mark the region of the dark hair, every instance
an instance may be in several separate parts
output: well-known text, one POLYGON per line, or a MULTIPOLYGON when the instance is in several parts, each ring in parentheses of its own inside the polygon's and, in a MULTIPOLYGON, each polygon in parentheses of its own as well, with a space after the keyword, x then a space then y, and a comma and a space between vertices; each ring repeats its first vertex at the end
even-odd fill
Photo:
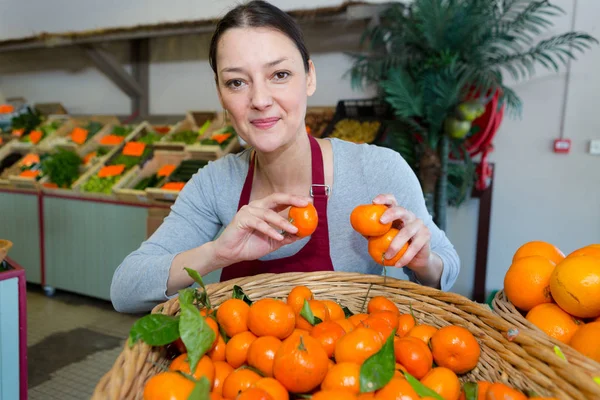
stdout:
POLYGON ((287 36, 293 41, 300 52, 304 63, 305 71, 309 71, 309 53, 305 44, 303 34, 300 28, 293 18, 285 12, 273 5, 265 1, 259 0, 254 0, 230 10, 218 23, 211 40, 209 54, 209 64, 217 77, 217 45, 220 38, 227 30, 233 28, 258 27, 268 27, 279 31, 287 36))

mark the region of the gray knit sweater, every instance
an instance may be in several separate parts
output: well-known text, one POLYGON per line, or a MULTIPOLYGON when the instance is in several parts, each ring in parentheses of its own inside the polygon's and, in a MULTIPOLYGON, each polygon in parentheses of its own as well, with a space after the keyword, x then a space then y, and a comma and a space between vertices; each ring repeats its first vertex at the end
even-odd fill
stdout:
MULTIPOLYGON (((214 239, 223 227, 230 223, 236 212, 241 191, 248 170, 250 151, 246 150, 238 154, 230 155, 210 163, 193 176, 181 192, 160 228, 135 251, 128 255, 115 272, 111 287, 111 299, 116 310, 123 312, 134 312, 147 311, 157 304, 168 299, 166 289, 170 266, 174 257, 179 253, 192 249, 214 239)), ((334 185, 328 201, 327 213, 329 229, 331 258, 336 271, 348 271, 369 274, 382 274, 382 268, 369 255, 365 239, 351 228, 349 216, 355 205, 371 203, 378 194, 391 193, 395 195, 399 205, 411 211, 426 224, 431 232, 431 249, 443 259, 444 268, 441 280, 441 290, 449 290, 456 280, 460 269, 459 257, 444 232, 435 225, 427 211, 419 181, 410 167, 398 153, 389 149, 367 144, 359 145, 336 139, 331 139, 334 164, 334 185)), ((304 239, 284 247, 261 259, 268 260, 291 256, 299 251, 311 238, 304 239)), ((415 281, 414 273, 403 267, 400 277, 415 281)))

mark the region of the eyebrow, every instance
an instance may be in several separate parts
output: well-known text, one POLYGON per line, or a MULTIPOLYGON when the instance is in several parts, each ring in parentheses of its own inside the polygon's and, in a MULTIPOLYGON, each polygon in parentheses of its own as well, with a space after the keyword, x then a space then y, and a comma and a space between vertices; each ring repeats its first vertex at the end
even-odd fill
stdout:
MULTIPOLYGON (((267 63, 263 66, 268 68, 273 67, 289 59, 285 57, 278 59, 267 63)), ((234 72, 241 73, 243 72, 243 68, 237 67, 230 67, 226 68, 221 69, 222 74, 224 72, 234 72)))

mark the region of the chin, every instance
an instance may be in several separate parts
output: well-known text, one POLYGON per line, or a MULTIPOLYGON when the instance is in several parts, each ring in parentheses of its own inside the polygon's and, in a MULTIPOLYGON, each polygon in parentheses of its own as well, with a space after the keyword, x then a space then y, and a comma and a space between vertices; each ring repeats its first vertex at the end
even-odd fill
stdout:
POLYGON ((284 146, 294 139, 290 138, 286 138, 284 132, 257 132, 250 135, 250 140, 245 140, 249 143, 258 151, 265 153, 270 153, 276 151, 284 146))

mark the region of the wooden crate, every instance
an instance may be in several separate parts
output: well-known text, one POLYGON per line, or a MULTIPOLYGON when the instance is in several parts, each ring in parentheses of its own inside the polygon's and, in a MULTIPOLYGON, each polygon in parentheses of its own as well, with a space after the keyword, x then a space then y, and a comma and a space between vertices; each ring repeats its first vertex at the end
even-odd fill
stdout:
POLYGON ((66 132, 60 139, 55 141, 54 146, 74 151, 82 157, 95 149, 99 144, 101 139, 111 133, 114 126, 120 126, 121 124, 118 118, 113 116, 93 116, 87 117, 73 118, 68 130, 66 132), (95 134, 92 138, 81 145, 79 145, 70 141, 69 136, 73 129, 78 126, 83 127, 91 122, 99 122, 103 124, 103 126, 99 132, 95 134))
MULTIPOLYGON (((79 196, 87 198, 108 200, 117 200, 117 197, 114 192, 114 187, 124 178, 127 173, 123 174, 119 180, 114 184, 112 188, 113 190, 110 194, 104 193, 87 192, 83 190, 83 186, 91 177, 95 175, 99 172, 101 168, 105 166, 105 163, 97 163, 85 172, 72 186, 72 191, 76 193, 79 196)), ((135 165, 128 173, 130 172, 134 174, 139 173, 140 167, 135 165)))
POLYGON ((199 142, 204 139, 209 138, 217 131, 227 126, 227 122, 224 113, 218 113, 212 121, 211 125, 202 136, 199 137, 196 143, 185 146, 185 151, 189 153, 193 159, 211 161, 216 160, 226 155, 237 151, 241 148, 241 144, 239 138, 236 133, 234 138, 223 148, 219 145, 204 145, 199 142))
MULTIPOLYGON (((200 130, 206 121, 214 121, 218 116, 218 114, 214 112, 188 112, 185 119, 184 119, 175 125, 168 134, 163 137, 160 142, 155 143, 154 146, 157 149, 184 151, 189 145, 183 142, 172 142, 170 141, 174 134, 180 132, 189 130, 194 131, 200 130)), ((206 131, 211 130, 212 122, 210 127, 206 131)), ((202 133, 199 137, 203 137, 202 133)))
POLYGON ((318 138, 322 137, 325 130, 334 117, 336 109, 336 105, 331 107, 307 107, 307 110, 305 120, 306 125, 311 127, 311 135, 318 138))
MULTIPOLYGON (((179 191, 175 190, 168 190, 161 188, 147 188, 146 190, 148 198, 158 203, 165 203, 174 202, 179 195, 179 191)), ((185 157, 187 158, 181 160, 178 168, 184 160, 196 160, 198 159, 193 159, 190 154, 190 157, 185 157)), ((197 160, 203 162, 206 166, 206 160, 197 160)))
POLYGON ((3 174, 6 180, 8 178, 8 187, 15 189, 34 190, 39 190, 40 186, 40 181, 36 179, 32 178, 24 177, 20 176, 21 169, 21 163, 23 159, 27 154, 32 153, 38 154, 40 157, 43 153, 38 151, 32 150, 28 150, 17 147, 13 149, 19 151, 23 150, 24 151, 22 159, 20 160, 6 171, 3 174))
POLYGON ((131 202, 140 202, 147 203, 155 200, 148 196, 147 190, 137 190, 133 189, 139 182, 155 174, 163 166, 169 164, 173 164, 177 166, 184 160, 190 158, 189 154, 180 151, 158 150, 154 152, 154 157, 149 161, 138 171, 130 171, 113 187, 113 191, 120 200, 131 202))
POLYGON ((23 157, 30 152, 28 149, 14 147, 14 143, 10 144, 0 148, 0 161, 9 155, 14 152, 21 154, 21 158, 14 164, 10 167, 5 169, 0 175, 0 188, 6 189, 7 188, 14 188, 14 187, 10 179, 11 176, 17 175, 20 171, 20 162, 23 157))
POLYGON ((54 132, 48 136, 42 139, 39 143, 35 144, 28 142, 24 142, 19 139, 15 139, 15 147, 22 148, 28 150, 30 150, 34 148, 38 148, 42 151, 51 151, 53 147, 53 144, 56 139, 63 137, 70 132, 69 126, 70 117, 65 115, 51 115, 40 125, 43 126, 53 122, 57 120, 63 120, 63 124, 54 132))

